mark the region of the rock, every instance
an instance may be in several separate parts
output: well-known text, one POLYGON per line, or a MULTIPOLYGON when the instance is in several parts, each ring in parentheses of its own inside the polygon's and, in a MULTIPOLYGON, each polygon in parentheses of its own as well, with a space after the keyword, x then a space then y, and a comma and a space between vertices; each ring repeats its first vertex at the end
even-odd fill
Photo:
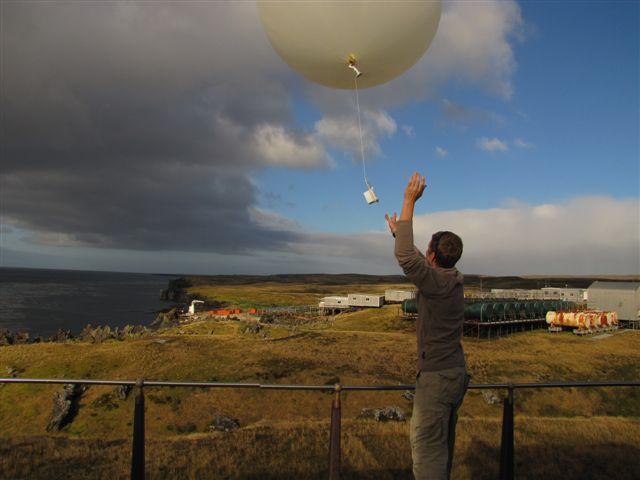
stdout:
POLYGON ((167 289, 161 291, 160 299, 164 301, 179 302, 186 302, 187 298, 186 289, 192 286, 192 282, 185 278, 181 277, 176 279, 170 280, 167 289))
POLYGON ((72 339, 74 337, 73 336, 69 330, 58 329, 57 332, 49 337, 49 341, 54 342, 64 342, 72 339))
POLYGON ((179 316, 177 308, 170 308, 170 309, 159 312, 154 321, 149 325, 152 327, 158 329, 168 328, 179 325, 179 316))
POLYGON ((118 385, 114 390, 114 394, 118 400, 126 400, 131 391, 133 387, 130 385, 118 385))
POLYGON ((10 333, 9 330, 3 330, 5 329, 1 330, 0 331, 0 346, 4 346, 12 344, 11 343, 11 338, 12 338, 10 333))
POLYGON ((16 367, 10 366, 6 369, 9 379, 10 378, 16 378, 20 372, 16 367))
POLYGON ((92 406, 99 407, 103 408, 107 410, 112 410, 120 407, 116 401, 114 394, 110 393, 105 393, 100 396, 92 402, 92 406))
POLYGON ((244 322, 244 321, 240 323, 240 332, 242 333, 246 333, 255 334, 259 333, 262 328, 262 324, 255 322, 244 322))
POLYGON ((86 386, 79 384, 65 384, 62 388, 55 393, 53 403, 52 411, 46 427, 47 431, 59 430, 72 421, 77 411, 78 400, 86 390, 86 386))
POLYGON ((403 422, 406 420, 406 416, 401 408, 397 406, 388 406, 383 408, 363 408, 357 418, 369 419, 373 419, 379 422, 392 421, 398 421, 403 422))
POLYGON ((223 414, 221 415, 216 415, 211 423, 208 428, 209 431, 220 431, 229 432, 238 429, 240 425, 238 420, 228 415, 223 414))
POLYGON ((402 397, 406 400, 410 402, 413 402, 415 394, 411 391, 410 390, 406 390, 402 395, 402 397))
POLYGON ((490 390, 483 390, 482 392, 482 396, 488 405, 497 405, 501 404, 502 400, 494 391, 490 390))
POLYGON ((29 343, 29 333, 27 332, 16 332, 13 336, 13 344, 24 344, 29 343))

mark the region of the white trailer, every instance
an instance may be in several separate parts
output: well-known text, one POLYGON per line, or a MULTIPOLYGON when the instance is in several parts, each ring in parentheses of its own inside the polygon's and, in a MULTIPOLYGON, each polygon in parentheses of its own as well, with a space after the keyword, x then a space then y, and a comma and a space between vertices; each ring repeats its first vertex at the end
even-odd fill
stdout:
POLYGON ((352 293, 348 295, 348 305, 354 307, 373 307, 378 308, 384 306, 385 297, 384 295, 368 294, 352 293))
POLYGON ((327 297, 323 297, 319 303, 319 308, 336 309, 344 309, 349 308, 348 297, 340 296, 329 296, 327 297))
POLYGON ((384 299, 385 297, 385 302, 389 303, 396 302, 402 302, 406 300, 416 299, 416 290, 385 290, 384 299))

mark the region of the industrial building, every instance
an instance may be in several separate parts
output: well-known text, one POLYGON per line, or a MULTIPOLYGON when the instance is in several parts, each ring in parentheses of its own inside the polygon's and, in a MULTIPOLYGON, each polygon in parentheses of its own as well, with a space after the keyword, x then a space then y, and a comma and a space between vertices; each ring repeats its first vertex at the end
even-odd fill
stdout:
POLYGON ((578 288, 558 287, 546 287, 539 289, 491 289, 491 298, 510 299, 537 300, 562 300, 580 303, 585 301, 586 290, 578 288))
POLYGON ((390 289, 385 291, 385 295, 384 295, 386 303, 399 303, 405 301, 403 300, 408 300, 416 298, 416 290, 394 290, 390 289))
POLYGON ((595 281, 589 287, 587 291, 588 301, 588 307, 592 309, 617 312, 618 319, 632 328, 640 328, 640 282, 623 282, 595 281))
POLYGON ((383 306, 385 302, 385 295, 366 294, 354 293, 349 293, 348 296, 348 302, 349 306, 354 307, 376 307, 378 308, 383 306))

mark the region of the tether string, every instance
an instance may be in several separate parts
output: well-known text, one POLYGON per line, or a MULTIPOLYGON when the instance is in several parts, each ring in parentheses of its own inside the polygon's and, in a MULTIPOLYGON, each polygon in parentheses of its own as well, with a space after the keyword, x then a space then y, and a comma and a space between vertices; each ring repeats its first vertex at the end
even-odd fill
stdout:
POLYGON ((363 171, 364 180, 366 185, 368 189, 371 188, 368 181, 366 172, 365 155, 363 137, 361 122, 361 115, 359 103, 359 99, 357 77, 357 73, 354 78, 355 86, 355 91, 357 111, 359 132, 360 138, 361 155, 363 171))

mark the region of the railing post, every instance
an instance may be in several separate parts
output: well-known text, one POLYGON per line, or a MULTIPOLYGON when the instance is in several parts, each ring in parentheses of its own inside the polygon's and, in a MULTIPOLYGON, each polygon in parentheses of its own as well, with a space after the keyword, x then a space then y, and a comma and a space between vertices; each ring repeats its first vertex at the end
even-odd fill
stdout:
POLYGON ((503 420, 501 442, 500 465, 500 471, 499 476, 500 480, 514 480, 515 476, 514 426, 514 388, 512 384, 508 385, 508 395, 504 401, 503 420))
POLYGON ((145 429, 144 406, 144 380, 141 378, 136 381, 136 389, 134 413, 132 449, 131 472, 131 480, 144 480, 145 474, 145 429))
POLYGON ((336 384, 334 388, 334 398, 332 402, 331 415, 330 440, 329 465, 329 480, 338 480, 340 476, 340 466, 341 448, 340 444, 341 430, 341 392, 342 388, 340 384, 336 384))

